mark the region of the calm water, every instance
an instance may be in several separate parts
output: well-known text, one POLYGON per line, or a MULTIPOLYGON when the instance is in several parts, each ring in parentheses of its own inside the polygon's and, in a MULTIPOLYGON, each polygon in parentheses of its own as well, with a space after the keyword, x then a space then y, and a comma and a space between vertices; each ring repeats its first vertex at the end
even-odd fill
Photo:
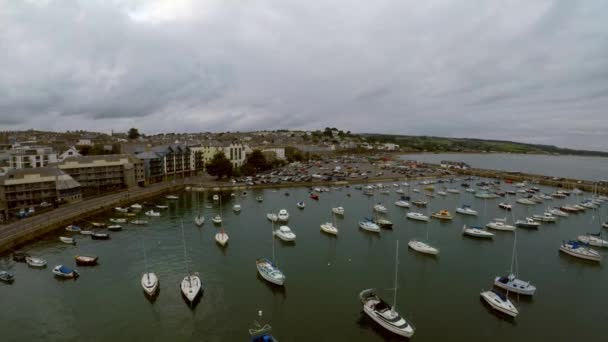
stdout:
POLYGON ((603 180, 608 179, 608 158, 577 156, 530 155, 520 154, 410 154, 402 156, 402 159, 408 159, 431 163, 438 163, 443 160, 458 161, 463 161, 476 168, 493 169, 547 175, 551 176, 590 180, 603 180))
MULTIPOLYGON (((534 299, 513 298, 521 313, 514 322, 498 316, 479 299, 480 290, 490 288, 493 277, 509 270, 513 233, 499 232, 493 241, 481 241, 461 236, 462 223, 487 223, 491 218, 506 216, 497 207, 498 200, 479 200, 468 193, 433 199, 427 213, 445 208, 452 212, 459 204, 468 203, 480 212, 480 218, 456 216, 452 223, 429 221, 430 241, 442 250, 438 258, 418 254, 406 248, 408 239, 425 237, 427 224, 404 219, 406 211, 393 205, 398 196, 394 193, 370 198, 352 188, 323 193, 319 202, 308 200, 307 189, 252 190, 248 197, 232 199, 225 195, 223 209, 226 230, 231 236, 226 250, 217 247, 213 237, 216 230, 209 218, 220 209, 203 209, 207 219, 204 228, 197 228, 191 221, 204 194, 185 193, 145 228, 131 226, 120 232, 113 233, 110 241, 94 241, 80 235, 76 247, 56 242, 59 234, 23 248, 30 253, 47 259, 50 267, 44 270, 31 269, 22 263, 13 263, 8 256, 0 258, 0 267, 15 272, 16 280, 12 285, 0 284, 2 341, 244 341, 258 310, 262 310, 280 341, 390 341, 399 339, 383 331, 362 314, 357 294, 364 288, 390 289, 393 285, 394 250, 396 239, 401 241, 398 308, 416 327, 415 341, 552 341, 575 335, 580 340, 603 340, 602 322, 608 320, 606 288, 608 273, 605 267, 560 254, 557 249, 561 241, 585 232, 599 230, 599 220, 592 221, 592 213, 571 216, 556 224, 544 224, 539 231, 518 230, 520 276, 531 281, 539 288, 534 299), (271 255, 271 233, 264 213, 286 207, 291 215, 289 224, 298 236, 296 245, 276 244, 277 258, 287 276, 285 289, 271 286, 256 275, 255 258, 271 255), (191 268, 200 273, 206 285, 204 296, 196 308, 190 310, 180 295, 179 284, 186 271, 179 222, 182 217, 184 222, 191 268), (363 216, 371 216, 371 206, 378 201, 385 203, 395 227, 376 235, 359 230, 356 222, 363 216), (78 267, 82 276, 76 280, 55 280, 49 268, 60 263, 74 266, 73 257, 77 253, 99 255, 100 265, 92 268, 78 267), (150 267, 160 277, 160 295, 153 304, 144 297, 139 283, 144 266, 142 243, 145 239, 150 267), (335 238, 320 233, 319 224, 330 219, 330 207, 344 205, 347 215, 338 221, 340 236, 335 238), (237 200, 244 209, 237 215, 230 209, 237 200), (296 208, 297 200, 306 200, 307 206, 303 211, 296 208), (263 204, 255 201, 257 195, 265 196, 263 204)), ((543 211, 544 207, 526 208, 515 204, 514 217, 543 211)), ((392 292, 383 289, 380 294, 391 301, 392 292)), ((99 220, 115 216, 110 212, 99 220)), ((605 218, 606 204, 601 212, 605 218)))

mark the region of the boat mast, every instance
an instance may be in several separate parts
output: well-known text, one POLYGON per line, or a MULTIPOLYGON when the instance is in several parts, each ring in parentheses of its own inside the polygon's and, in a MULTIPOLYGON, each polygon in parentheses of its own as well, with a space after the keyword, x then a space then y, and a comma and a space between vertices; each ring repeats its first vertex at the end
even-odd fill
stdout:
POLYGON ((144 258, 144 265, 146 277, 147 277, 149 281, 149 277, 148 266, 147 259, 147 255, 145 246, 145 242, 144 238, 142 238, 142 242, 144 258))
POLYGON ((395 274, 394 287, 395 285, 394 298, 393 303, 392 312, 396 312, 397 295, 398 285, 398 265, 399 245, 399 240, 397 240, 396 243, 396 247, 395 266, 395 274))
POLYGON ((191 278, 190 273, 188 260, 187 255, 187 251, 186 247, 184 230, 183 225, 183 220, 181 220, 182 239, 183 240, 184 252, 185 263, 187 271, 189 282, 190 280, 190 285, 192 285, 191 282, 191 278))
POLYGON ((275 241, 274 234, 274 222, 271 218, 271 226, 272 234, 271 232, 272 244, 272 262, 274 266, 275 264, 275 244, 274 239, 275 241))

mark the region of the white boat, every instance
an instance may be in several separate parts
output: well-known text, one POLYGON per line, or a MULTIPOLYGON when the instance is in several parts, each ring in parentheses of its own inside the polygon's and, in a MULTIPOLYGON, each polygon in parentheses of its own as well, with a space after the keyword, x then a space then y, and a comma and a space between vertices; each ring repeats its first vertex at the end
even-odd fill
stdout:
POLYGON ((187 251, 183 225, 183 220, 181 223, 182 237, 184 249, 184 257, 187 271, 187 275, 182 279, 180 286, 182 295, 187 299, 189 306, 193 305, 195 301, 201 292, 202 284, 200 279, 197 274, 194 274, 190 272, 189 264, 187 255, 187 251))
POLYGON ((506 203, 502 203, 502 201, 499 205, 499 208, 509 211, 513 210, 512 209, 512 205, 506 203))
POLYGON ((490 238, 490 239, 494 237, 493 233, 487 231, 480 227, 468 227, 465 225, 463 225, 463 234, 479 238, 490 238))
POLYGON ((233 211, 238 213, 239 212, 240 212, 242 208, 240 204, 234 204, 233 207, 233 211))
POLYGON ((460 192, 460 190, 455 188, 448 188, 446 191, 449 193, 455 194, 459 194, 460 192))
POLYGON ((145 220, 135 219, 137 220, 133 220, 129 222, 132 224, 137 225, 146 225, 148 222, 145 220))
POLYGON ((205 219, 203 215, 202 214, 198 214, 194 219, 195 226, 196 225, 200 227, 200 226, 204 225, 205 221, 205 219))
POLYGON ((367 231, 380 233, 380 228, 377 224, 373 222, 369 219, 367 219, 363 221, 359 221, 359 226, 362 230, 363 229, 367 231))
POLYGON ((443 196, 447 196, 447 192, 443 191, 439 191, 438 190, 437 195, 443 196))
POLYGON ((496 218, 491 222, 486 225, 486 228, 497 230, 506 231, 515 231, 516 227, 508 224, 506 218, 500 219, 502 218, 496 218))
POLYGON ((93 227, 100 228, 105 227, 106 224, 101 222, 91 222, 91 224, 93 227))
POLYGON ((127 219, 125 218, 111 218, 108 220, 112 223, 126 223, 127 221, 127 219))
POLYGON ((151 217, 159 217, 161 216, 160 212, 156 212, 153 210, 149 210, 145 212, 145 215, 151 217))
POLYGON ((475 197, 485 199, 494 199, 498 197, 500 197, 494 193, 491 193, 487 191, 476 191, 474 195, 475 197))
POLYGON ((420 190, 416 188, 411 190, 414 192, 417 193, 421 192, 420 191, 420 190))
POLYGON ((293 232, 288 226, 283 225, 279 227, 279 229, 274 232, 275 237, 276 236, 280 239, 284 241, 295 241, 296 237, 296 236, 293 232))
POLYGON ((229 239, 229 237, 227 233, 222 228, 220 231, 215 234, 215 240, 219 245, 224 246, 226 245, 229 239))
POLYGON ((532 219, 533 218, 526 217, 525 220, 517 220, 515 224, 517 226, 515 227, 528 228, 537 229, 539 228, 541 224, 538 222, 532 219))
POLYGON ((133 204, 129 207, 136 210, 140 210, 144 207, 140 204, 137 203, 133 204))
POLYGON ((537 221, 553 223, 557 221, 557 217, 549 213, 543 213, 542 215, 538 215, 536 214, 532 215, 532 218, 537 221))
POLYGON ((373 210, 377 212, 383 213, 387 213, 388 211, 388 209, 382 205, 380 204, 376 204, 375 206, 374 204, 373 210))
POLYGON ((265 258, 261 258, 256 260, 256 266, 259 274, 266 280, 276 285, 283 286, 286 279, 285 275, 281 271, 274 263, 269 260, 265 258))
POLYGON ((45 259, 35 257, 27 256, 25 259, 26 262, 28 266, 32 267, 36 267, 41 268, 46 267, 47 263, 45 259))
POLYGON ((156 293, 158 289, 159 282, 157 277, 155 273, 151 272, 147 272, 142 275, 141 281, 141 285, 143 289, 145 294, 151 297, 153 297, 156 293))
POLYGON ((220 215, 216 215, 212 218, 212 222, 215 224, 221 224, 222 222, 222 217, 220 215))
POLYGON ((215 194, 212 196, 213 201, 219 201, 219 195, 215 194))
POLYGON ((334 214, 343 216, 345 212, 345 209, 343 207, 339 206, 340 207, 336 207, 332 208, 332 211, 334 214))
POLYGON ((602 226, 604 228, 608 228, 608 221, 607 221, 603 223, 602 226))
POLYGON ((179 197, 174 195, 168 195, 164 197, 168 200, 175 200, 179 199, 179 197))
POLYGON ((588 260, 600 262, 602 258, 600 254, 596 251, 583 245, 581 242, 577 241, 567 241, 562 242, 560 247, 560 251, 575 257, 588 260))
POLYGON ((119 212, 124 213, 128 212, 128 208, 116 207, 114 209, 119 212))
POLYGON ((166 205, 156 205, 155 207, 158 209, 167 209, 170 207, 166 205))
POLYGON ((424 242, 413 239, 408 242, 408 246, 414 250, 425 254, 435 255, 439 254, 439 249, 436 248, 424 242))
POLYGON ((398 194, 403 194, 406 192, 402 189, 398 189, 394 191, 398 194))
POLYGON ((110 224, 107 228, 108 230, 113 231, 117 231, 122 230, 122 226, 115 224, 111 225, 110 224))
POLYGON ((518 294, 533 296, 537 288, 529 283, 531 282, 518 279, 516 275, 518 270, 517 253, 516 245, 517 239, 517 235, 515 232, 514 236, 512 253, 510 271, 508 275, 504 276, 499 276, 495 277, 494 281, 494 285, 503 289, 507 290, 507 296, 509 292, 519 293, 518 294))
POLYGON ((304 209, 306 205, 305 204, 305 203, 301 201, 296 204, 299 209, 304 209))
POLYGON ((409 187, 410 185, 410 184, 406 182, 402 182, 401 185, 405 187, 409 187))
POLYGON ((420 221, 429 221, 429 217, 421 213, 415 212, 410 212, 406 214, 406 216, 407 218, 420 221))
POLYGON ((441 210, 437 212, 436 212, 431 215, 431 217, 443 220, 452 220, 453 218, 453 216, 449 211, 445 210, 441 210))
POLYGON ((413 326, 403 317, 399 313, 396 308, 398 284, 397 280, 398 266, 398 248, 399 242, 397 241, 395 264, 395 282, 393 303, 392 307, 378 296, 375 289, 365 289, 358 295, 363 305, 363 311, 374 321, 387 330, 397 335, 409 338, 413 336, 414 332, 413 326))
POLYGON ((278 221, 278 217, 277 214, 271 213, 267 213, 269 214, 266 214, 267 219, 272 222, 276 222, 278 221))
POLYGON ((548 210, 548 213, 555 216, 562 217, 568 217, 569 215, 569 214, 563 211, 558 208, 552 208, 548 210))
POLYGON ((53 268, 52 273, 56 276, 62 278, 74 278, 78 277, 79 274, 78 274, 77 270, 72 269, 63 265, 58 265, 53 268))
POLYGON ((61 242, 68 244, 75 244, 75 239, 71 237, 67 237, 61 236, 59 238, 61 242))
POLYGON ((322 224, 321 223, 320 227, 323 232, 334 235, 338 235, 338 231, 337 227, 335 227, 333 223, 329 222, 327 222, 322 224))
POLYGON ((577 237, 577 240, 588 245, 596 247, 604 247, 604 248, 608 247, 608 241, 601 239, 600 234, 600 233, 595 234, 589 233, 586 235, 582 235, 577 237))
POLYGON ((93 231, 89 230, 81 230, 80 233, 82 235, 92 235, 93 233, 93 231))
POLYGON ((259 196, 257 198, 256 196, 256 201, 259 202, 263 202, 263 197, 259 196))
POLYGON ((466 188, 465 191, 469 193, 474 193, 477 191, 473 188, 466 188))
POLYGON ((455 210, 456 212, 464 215, 477 216, 478 214, 478 212, 474 210, 468 205, 463 205, 455 210))
POLYGON ((398 200, 400 201, 396 201, 394 204, 399 207, 405 208, 409 208, 410 207, 410 203, 406 201, 402 200, 398 200))
POLYGON ((481 296, 493 309, 503 313, 512 317, 516 317, 519 313, 517 309, 505 295, 494 290, 489 291, 484 291, 480 293, 481 296))
POLYGON ((533 205, 538 204, 530 199, 526 198, 520 198, 516 200, 517 203, 525 205, 533 205))
POLYGON ((78 226, 74 225, 69 225, 67 226, 66 226, 65 230, 69 232, 80 232, 81 230, 82 229, 78 226))
POLYGON ((286 209, 281 209, 278 214, 277 216, 279 221, 284 222, 288 221, 289 217, 289 215, 286 209))

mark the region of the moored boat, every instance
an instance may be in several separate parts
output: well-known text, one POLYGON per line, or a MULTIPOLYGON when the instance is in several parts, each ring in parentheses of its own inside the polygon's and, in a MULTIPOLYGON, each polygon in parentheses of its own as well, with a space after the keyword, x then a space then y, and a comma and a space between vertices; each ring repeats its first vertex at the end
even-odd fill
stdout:
POLYGON ((490 239, 494 237, 493 233, 489 232, 484 229, 480 227, 472 227, 474 226, 468 227, 467 225, 463 225, 463 227, 462 231, 464 235, 467 235, 472 237, 483 238, 488 238, 490 239))
POLYGON ((97 265, 98 261, 98 257, 96 256, 88 256, 76 255, 75 258, 76 264, 79 266, 92 266, 97 265))
POLYGON ((429 219, 429 217, 421 213, 415 212, 410 212, 406 214, 406 217, 413 220, 422 221, 428 221, 429 219))
POLYGON ((332 208, 332 211, 334 214, 343 216, 345 213, 345 209, 341 206, 337 207, 332 208))
POLYGON ((372 219, 366 218, 365 220, 361 221, 359 221, 359 227, 362 229, 367 231, 379 233, 380 231, 380 227, 371 220, 372 219))
POLYGON ((503 313, 512 317, 516 317, 519 313, 516 308, 508 298, 507 296, 495 290, 491 290, 489 291, 484 291, 480 293, 481 297, 495 310, 503 313))
POLYGON ((32 267, 43 268, 47 266, 47 263, 45 259, 34 257, 29 256, 25 258, 25 260, 28 266, 32 267))
POLYGON ((602 258, 600 254, 596 251, 590 248, 578 241, 569 240, 571 241, 563 241, 560 247, 560 251, 572 256, 583 259, 600 262, 602 258))
POLYGON ((68 244, 75 244, 75 239, 71 237, 68 237, 60 236, 59 239, 62 242, 68 244))
POLYGON ((475 216, 479 215, 478 214, 478 212, 470 207, 470 205, 462 205, 462 206, 456 209, 456 212, 464 215, 475 216))
POLYGON ((256 266, 259 274, 266 280, 272 283, 280 286, 284 285, 286 278, 279 268, 272 262, 266 258, 260 258, 256 260, 256 266))
POLYGON ((400 201, 396 201, 394 204, 399 207, 405 208, 409 208, 410 206, 409 202, 408 202, 404 200, 398 200, 400 201))
POLYGON ((439 249, 436 248, 424 242, 414 239, 413 239, 408 242, 408 246, 414 250, 421 253, 426 254, 435 255, 439 254, 439 249))
POLYGON ((506 231, 514 231, 517 227, 507 224, 506 219, 495 218, 494 221, 491 222, 486 225, 486 228, 497 230, 506 231))
POLYGON ((14 282, 14 275, 11 273, 7 271, 0 271, 0 281, 5 283, 10 284, 14 282))
POLYGON ((94 232, 94 233, 90 235, 93 240, 106 240, 110 239, 110 235, 108 233, 94 232))
POLYGON ((431 216, 438 219, 447 220, 452 220, 453 218, 453 217, 449 211, 445 210, 440 210, 440 211, 433 213, 431 216))
POLYGON ((334 235, 338 235, 338 230, 333 223, 329 222, 327 222, 320 225, 320 229, 324 232, 334 235))
POLYGON ((75 278, 79 276, 79 273, 75 270, 63 265, 58 265, 53 268, 52 272, 56 277, 65 278, 75 278))
POLYGON ((537 229, 539 228, 541 224, 538 222, 532 219, 532 218, 527 217, 523 220, 517 220, 515 224, 517 226, 515 227, 526 228, 537 229))
POLYGON ((602 247, 607 248, 608 246, 608 241, 603 239, 600 237, 601 233, 589 233, 586 235, 582 235, 577 237, 577 240, 585 244, 596 247, 602 247))
POLYGON ((288 226, 282 225, 274 233, 274 235, 278 237, 280 239, 287 242, 294 241, 295 241, 296 237, 296 235, 288 226))
POLYGON ((107 228, 108 230, 113 231, 118 231, 122 230, 122 226, 115 224, 111 225, 110 224, 107 228))
POLYGON ((501 203, 497 206, 499 206, 499 208, 509 211, 513 210, 512 209, 512 205, 505 203, 501 203))

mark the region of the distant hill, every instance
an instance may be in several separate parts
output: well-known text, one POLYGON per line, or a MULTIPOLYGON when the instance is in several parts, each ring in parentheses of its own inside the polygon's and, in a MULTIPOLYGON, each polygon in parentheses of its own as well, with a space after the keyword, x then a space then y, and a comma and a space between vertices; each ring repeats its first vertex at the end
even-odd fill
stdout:
POLYGON ((452 138, 428 136, 412 136, 380 134, 358 134, 362 137, 365 137, 368 142, 393 143, 398 144, 405 149, 410 149, 414 151, 441 152, 492 152, 515 153, 546 154, 580 155, 587 156, 595 156, 608 157, 608 152, 570 149, 549 145, 531 144, 509 141, 466 138, 452 138))

